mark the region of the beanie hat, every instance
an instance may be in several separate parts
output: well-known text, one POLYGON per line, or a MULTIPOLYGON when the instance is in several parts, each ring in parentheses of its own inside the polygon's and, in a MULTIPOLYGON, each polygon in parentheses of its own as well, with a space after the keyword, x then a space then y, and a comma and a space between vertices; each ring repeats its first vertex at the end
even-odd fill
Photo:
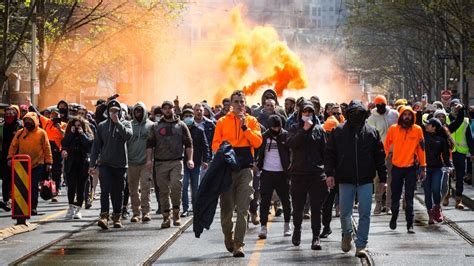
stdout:
POLYGON ((270 115, 268 119, 268 126, 271 127, 282 127, 282 122, 281 118, 277 115, 270 115))
POLYGON ((374 101, 373 101, 375 105, 382 104, 387 104, 387 100, 386 100, 385 96, 381 95, 377 95, 374 99, 374 101))

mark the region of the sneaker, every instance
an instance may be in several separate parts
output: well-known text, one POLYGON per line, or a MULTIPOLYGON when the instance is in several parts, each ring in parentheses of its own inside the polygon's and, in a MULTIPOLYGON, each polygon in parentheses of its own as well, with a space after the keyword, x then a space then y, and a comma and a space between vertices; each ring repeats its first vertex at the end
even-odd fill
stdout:
POLYGON ((136 223, 140 221, 140 218, 138 214, 134 214, 131 219, 130 221, 133 223, 136 223))
POLYGON ((341 242, 341 250, 344 252, 349 252, 352 248, 352 235, 347 235, 349 236, 343 236, 341 242))
POLYGON ((251 216, 251 220, 252 224, 257 225, 261 224, 260 223, 260 219, 257 213, 252 213, 250 214, 251 216))
POLYGON ((58 201, 57 197, 53 197, 51 200, 51 202, 58 202, 58 201))
POLYGON ((381 202, 377 202, 375 207, 374 210, 374 215, 380 215, 382 211, 382 206, 381 202))
POLYGON ((283 213, 283 209, 280 207, 279 206, 276 210, 275 215, 276 217, 280 217, 283 213))
POLYGON ((323 231, 322 232, 319 237, 322 238, 328 238, 328 237, 332 232, 331 228, 329 227, 324 227, 323 231))
POLYGON ((189 215, 188 211, 183 211, 183 214, 182 212, 181 217, 183 217, 183 218, 188 216, 189 215))
POLYGON ((310 219, 311 218, 311 214, 309 212, 305 212, 304 215, 304 217, 302 218, 306 219, 310 219))
POLYGON ((92 204, 90 200, 87 200, 85 204, 85 209, 90 209, 92 206, 92 204))
POLYGON ((81 211, 81 207, 77 206, 75 206, 74 217, 72 218, 77 219, 82 219, 82 215, 80 211, 81 211))
POLYGON ((289 222, 285 222, 284 225, 284 234, 283 234, 285 237, 290 236, 292 235, 291 228, 291 226, 289 222))
POLYGON ((266 239, 267 237, 267 227, 265 226, 261 226, 261 229, 258 235, 259 239, 266 239))
POLYGON ((407 227, 407 233, 410 234, 415 234, 415 233, 414 229, 412 225, 408 226, 407 227))
POLYGON ((73 218, 75 214, 75 209, 74 205, 70 204, 66 214, 65 219, 73 219, 73 218))
POLYGON ((0 209, 1 207, 4 211, 8 212, 11 211, 11 207, 10 209, 7 205, 7 203, 5 203, 2 201, 0 201, 0 209))
POLYGON ((391 209, 387 207, 387 211, 386 214, 388 215, 392 215, 392 213, 391 209))
POLYGON ((38 215, 38 213, 37 209, 32 209, 31 211, 31 215, 34 216, 38 215))
POLYGON ((368 251, 366 247, 362 248, 356 248, 356 252, 355 256, 359 258, 364 258, 368 257, 368 251))
POLYGON ((391 230, 395 230, 397 226, 397 216, 393 215, 392 215, 389 225, 389 226, 391 230))
POLYGON ((142 218, 142 222, 147 222, 151 221, 151 216, 147 213, 148 214, 143 214, 142 218))
POLYGON ((121 218, 123 219, 127 219, 130 215, 130 214, 127 209, 127 207, 123 207, 122 209, 121 218))
POLYGON ((312 250, 322 250, 322 249, 319 236, 317 235, 315 236, 313 236, 311 247, 312 250))

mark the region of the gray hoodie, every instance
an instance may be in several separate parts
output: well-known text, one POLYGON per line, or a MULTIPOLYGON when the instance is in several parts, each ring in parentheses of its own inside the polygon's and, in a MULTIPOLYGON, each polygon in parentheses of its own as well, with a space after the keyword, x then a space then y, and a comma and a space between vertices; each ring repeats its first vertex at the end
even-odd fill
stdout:
POLYGON ((133 135, 131 139, 129 139, 127 143, 128 153, 128 161, 130 165, 142 165, 146 163, 146 146, 148 135, 148 133, 153 125, 153 122, 147 117, 146 112, 146 107, 143 102, 139 102, 132 108, 132 119, 133 119, 131 123, 133 131, 133 135), (134 115, 134 111, 137 107, 141 107, 144 112, 144 116, 141 122, 136 119, 134 115))
POLYGON ((120 108, 120 102, 113 100, 108 103, 106 113, 107 111, 107 119, 99 124, 97 128, 97 133, 93 143, 90 163, 90 167, 95 167, 96 165, 107 166, 115 168, 128 168, 127 147, 126 142, 131 138, 133 133, 131 123, 124 119, 125 114, 122 113, 122 109, 119 113, 119 122, 113 123, 108 112, 109 108, 112 106, 116 106, 120 108))

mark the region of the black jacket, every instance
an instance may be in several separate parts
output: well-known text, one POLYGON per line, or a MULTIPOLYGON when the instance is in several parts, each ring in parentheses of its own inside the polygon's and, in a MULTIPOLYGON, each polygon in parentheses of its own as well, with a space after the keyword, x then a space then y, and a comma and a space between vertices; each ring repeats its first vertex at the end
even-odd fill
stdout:
POLYGON ((62 150, 66 150, 68 153, 68 158, 65 160, 64 171, 67 177, 74 171, 81 170, 87 172, 89 165, 89 154, 91 150, 93 140, 91 136, 85 133, 81 134, 76 134, 69 132, 65 134, 65 135, 61 142, 62 146, 62 150))
POLYGON ((440 168, 444 166, 449 167, 453 167, 451 162, 450 157, 449 145, 446 139, 440 136, 433 134, 428 133, 424 129, 425 146, 425 150, 427 167, 432 168, 440 168))
POLYGON ((199 238, 204 229, 210 230, 209 229, 215 215, 219 196, 230 189, 232 184, 232 170, 238 170, 238 165, 235 153, 232 147, 228 142, 224 141, 221 145, 202 180, 197 193, 196 206, 194 206, 193 228, 196 238, 199 238))
POLYGON ((263 141, 261 146, 257 152, 257 168, 262 169, 264 165, 265 150, 268 146, 267 141, 269 138, 272 141, 276 141, 280 158, 281 164, 284 170, 288 171, 290 163, 290 151, 287 142, 288 137, 288 133, 286 130, 282 129, 280 133, 276 138, 271 136, 271 128, 263 133, 262 138, 263 136, 263 141))
POLYGON ((373 127, 365 123, 358 131, 349 125, 349 123, 344 123, 335 128, 329 136, 326 147, 324 163, 326 175, 335 177, 336 182, 344 184, 349 184, 360 185, 372 183, 377 171, 381 183, 386 183, 387 170, 385 164, 385 151, 378 131, 373 127))
MULTIPOLYGON (((193 159, 195 166, 196 167, 200 167, 202 163, 203 162, 207 163, 209 162, 211 158, 208 140, 207 140, 204 130, 200 129, 194 125, 189 128, 191 135, 193 146, 193 159)), ((185 152, 185 161, 187 161, 188 160, 187 155, 185 152)))
POLYGON ((317 175, 321 176, 321 180, 325 179, 323 162, 324 158, 324 153, 326 142, 326 136, 322 127, 317 124, 311 129, 307 131, 304 130, 302 121, 300 119, 300 122, 291 126, 288 133, 288 144, 292 153, 292 158, 289 171, 292 176, 297 175, 317 175))

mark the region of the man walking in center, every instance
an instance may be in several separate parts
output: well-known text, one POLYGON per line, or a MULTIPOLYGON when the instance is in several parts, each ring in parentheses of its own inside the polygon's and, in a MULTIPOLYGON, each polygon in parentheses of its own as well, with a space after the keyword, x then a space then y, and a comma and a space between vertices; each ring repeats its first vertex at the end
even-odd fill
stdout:
POLYGON ((174 114, 174 108, 173 103, 169 101, 165 101, 162 105, 162 110, 163 116, 158 122, 154 124, 149 132, 147 143, 147 165, 148 169, 152 169, 153 165, 153 156, 155 161, 156 181, 160 191, 159 198, 160 206, 162 210, 163 220, 160 228, 170 228, 171 224, 170 216, 171 206, 173 210, 173 226, 181 226, 180 211, 183 183, 183 176, 184 172, 183 167, 184 152, 186 152, 186 158, 188 158, 186 164, 188 169, 194 169, 193 154, 193 147, 191 135, 187 125, 174 114))
POLYGON ((244 237, 246 232, 249 206, 254 190, 252 186, 253 177, 252 170, 254 149, 258 148, 262 143, 262 138, 260 126, 256 118, 248 115, 245 109, 246 99, 243 91, 238 90, 233 92, 230 98, 232 110, 217 122, 212 147, 216 153, 223 141, 230 142, 235 152, 241 169, 237 171, 232 171, 232 185, 231 190, 220 195, 221 219, 222 230, 225 238, 224 242, 228 251, 233 253, 233 257, 244 257, 244 237), (234 236, 233 230, 234 224, 231 220, 235 209, 237 213, 237 217, 234 236))
POLYGON ((391 184, 392 192, 392 215, 390 223, 390 229, 395 230, 397 226, 397 220, 399 212, 400 199, 404 184, 405 186, 406 214, 407 228, 408 234, 414 234, 413 225, 414 212, 413 207, 414 194, 416 187, 417 169, 416 164, 418 161, 421 168, 421 176, 422 180, 426 174, 426 158, 424 148, 424 139, 423 132, 420 126, 416 125, 416 113, 409 107, 403 105, 400 109, 400 116, 397 124, 390 127, 384 144, 385 153, 388 155, 392 148, 393 152, 392 162, 393 166, 392 171, 392 180, 391 184))

